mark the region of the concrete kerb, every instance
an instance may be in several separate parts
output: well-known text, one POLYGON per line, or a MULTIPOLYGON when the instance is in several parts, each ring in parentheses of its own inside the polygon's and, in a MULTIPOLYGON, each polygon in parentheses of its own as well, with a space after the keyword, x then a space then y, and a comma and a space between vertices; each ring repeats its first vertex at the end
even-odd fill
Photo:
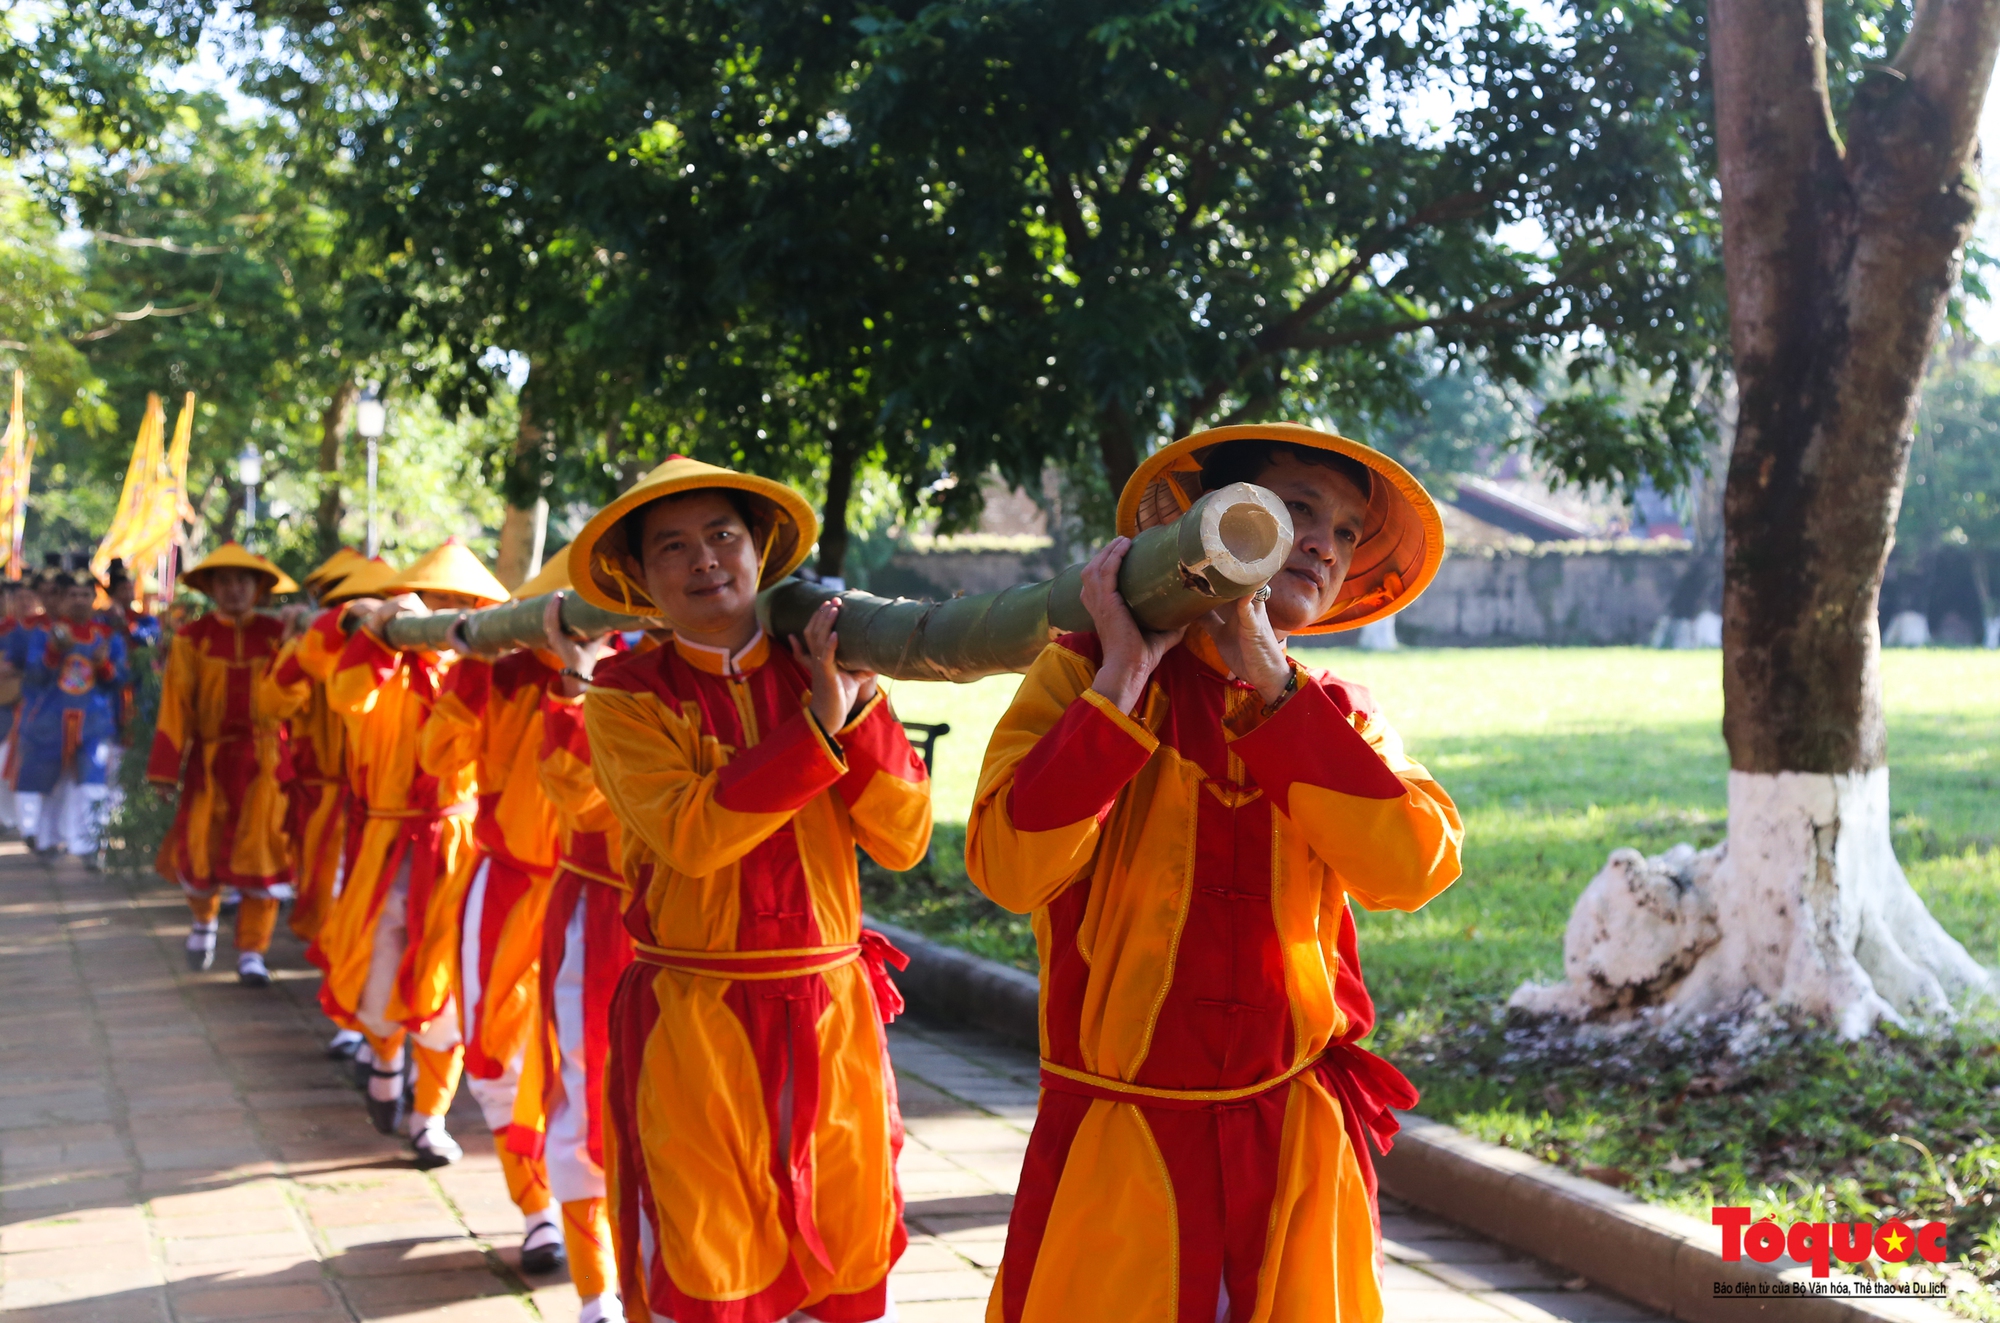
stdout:
MULTIPOLYGON (((1716 1228, 1415 1114, 1401 1112, 1402 1127, 1391 1152, 1375 1160, 1383 1192, 1514 1248, 1576 1273, 1597 1285, 1686 1323, 1743 1323, 1746 1318, 1779 1318, 1807 1323, 1946 1323, 1959 1317, 1929 1302, 1869 1297, 1715 1294, 1717 1282, 1753 1290, 1812 1288, 1809 1268, 1723 1262, 1716 1228)), ((1033 975, 932 941, 906 928, 869 917, 865 920, 911 958, 909 967, 894 977, 912 1011, 943 1022, 975 1025, 1031 1050, 1038 1047, 1038 985, 1033 975)), ((1820 1282, 1852 1285, 1863 1279, 1838 1275, 1820 1282)))

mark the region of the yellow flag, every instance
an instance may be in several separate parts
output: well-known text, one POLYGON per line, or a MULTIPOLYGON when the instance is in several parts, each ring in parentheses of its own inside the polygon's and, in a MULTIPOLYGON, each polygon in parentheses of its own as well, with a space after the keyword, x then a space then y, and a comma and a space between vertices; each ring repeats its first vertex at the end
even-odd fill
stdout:
MULTIPOLYGON (((155 562, 174 546, 187 505, 186 482, 195 400, 194 392, 187 392, 178 417, 171 450, 159 462, 160 479, 149 489, 121 553, 133 568, 155 562)), ((157 453, 164 420, 163 410, 157 416, 161 423, 152 432, 157 453)))
POLYGON ((10 554, 11 573, 18 577, 25 573, 24 543, 26 514, 28 507, 32 466, 36 445, 36 437, 27 434, 15 468, 15 475, 10 554))
POLYGON ((25 502, 25 479, 18 472, 25 467, 26 433, 23 402, 25 377, 18 368, 14 373, 14 391, 7 429, 0 436, 0 532, 7 540, 3 550, 8 578, 17 580, 23 576, 18 538, 15 529, 25 511, 15 508, 25 502))
POLYGON ((150 392, 119 499, 110 526, 91 561, 92 575, 102 579, 111 559, 123 557, 130 563, 131 541, 141 524, 150 497, 166 477, 162 447, 164 414, 160 397, 150 392))

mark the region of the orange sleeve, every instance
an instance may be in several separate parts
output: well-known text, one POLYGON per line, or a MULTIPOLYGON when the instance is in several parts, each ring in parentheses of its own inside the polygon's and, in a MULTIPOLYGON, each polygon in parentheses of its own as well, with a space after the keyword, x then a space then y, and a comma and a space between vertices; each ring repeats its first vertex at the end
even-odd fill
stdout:
POLYGON ((373 712, 381 686, 393 672, 398 662, 398 654, 365 629, 358 629, 344 644, 332 666, 326 683, 329 706, 335 711, 357 716, 373 712))
POLYGON ((304 709, 310 699, 313 679, 299 663, 298 656, 302 639, 308 635, 288 640, 282 645, 271 667, 259 681, 256 705, 260 715, 279 720, 288 720, 304 709))
POLYGON ((1423 768, 1407 759, 1393 730, 1377 718, 1347 710, 1341 688, 1303 672, 1298 692, 1258 728, 1234 742, 1232 749, 1317 856, 1336 872, 1344 889, 1371 909, 1416 910, 1459 877, 1463 827, 1453 802, 1423 768))
POLYGON ((426 773, 444 780, 476 762, 484 719, 491 694, 492 662, 479 658, 465 658, 454 666, 422 729, 419 764, 426 773))
POLYGON ((539 783, 566 831, 603 831, 613 816, 594 775, 581 701, 549 696, 543 699, 543 739, 538 768, 539 783))
POLYGON ((594 685, 585 696, 584 713, 596 781, 631 839, 636 838, 678 873, 705 877, 735 862, 775 832, 812 798, 837 784, 849 770, 804 709, 778 725, 761 741, 716 770, 702 771, 704 737, 691 716, 671 708, 655 693, 594 685))
POLYGON ((1023 914, 1046 904, 1090 867, 1103 822, 1123 789, 1151 757, 1159 742, 1150 731, 1089 688, 1097 671, 1092 660, 1058 641, 1039 654, 989 742, 967 829, 967 866, 972 882, 995 903, 1023 914))
POLYGON ((155 735, 147 766, 147 779, 155 784, 170 785, 178 783, 188 740, 194 728, 194 704, 196 699, 199 659, 195 642, 185 631, 177 631, 172 638, 164 673, 156 720, 155 735))
POLYGON ((835 785, 848 810, 856 841, 878 864, 893 871, 906 871, 921 862, 927 852, 932 828, 931 788, 926 768, 910 744, 884 693, 879 693, 835 736, 849 769, 835 785))

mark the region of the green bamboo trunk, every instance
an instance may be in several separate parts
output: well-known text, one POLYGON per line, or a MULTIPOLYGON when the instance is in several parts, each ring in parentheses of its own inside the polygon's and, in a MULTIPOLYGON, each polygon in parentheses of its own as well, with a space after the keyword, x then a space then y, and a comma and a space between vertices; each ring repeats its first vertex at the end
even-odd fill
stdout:
MULTIPOLYGON (((1082 565, 1075 565, 1048 581, 939 602, 882 598, 852 589, 841 593, 797 579, 786 579, 759 594, 758 619, 777 640, 801 632, 822 602, 837 596, 841 602, 838 656, 843 665, 900 680, 969 682, 993 674, 1025 671, 1046 644, 1063 633, 1089 631, 1094 626, 1081 601, 1082 565)), ((1272 492, 1239 482, 1204 496, 1176 522, 1138 535, 1119 572, 1119 589, 1141 625, 1160 632, 1189 625, 1221 604, 1255 593, 1281 568, 1292 547, 1293 532, 1288 513, 1272 492)), ((447 635, 460 621, 460 639, 475 652, 490 653, 540 642, 546 595, 479 611, 398 617, 386 629, 392 647, 435 650, 457 644, 447 635)), ((657 626, 663 622, 597 609, 567 592, 560 611, 564 628, 578 638, 657 626)))

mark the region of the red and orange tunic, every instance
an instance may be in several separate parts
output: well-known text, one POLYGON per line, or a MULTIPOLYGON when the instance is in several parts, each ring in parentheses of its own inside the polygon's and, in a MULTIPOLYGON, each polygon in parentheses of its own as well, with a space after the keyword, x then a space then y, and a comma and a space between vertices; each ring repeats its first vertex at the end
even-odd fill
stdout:
POLYGON ((341 872, 348 815, 345 718, 328 703, 325 686, 348 639, 339 629, 337 611, 323 612, 306 632, 284 644, 266 680, 264 703, 288 725, 287 825, 296 894, 289 921, 294 934, 311 943, 334 899, 341 872))
POLYGON ((903 1136, 881 1022, 895 995, 881 969, 887 943, 862 929, 855 845, 890 869, 908 869, 923 857, 931 831, 928 777, 881 695, 829 737, 809 713, 807 672, 761 635, 735 656, 684 642, 600 665, 583 707, 597 780, 623 828, 621 870, 633 894, 626 918, 636 952, 613 1001, 607 1099, 606 1165, 624 1305, 631 1317, 669 1316, 683 1323, 769 1323, 805 1306, 822 1318, 873 1319, 883 1312, 888 1272, 906 1245, 895 1165, 903 1136))
POLYGON ((463 1007, 466 1070, 478 1079, 500 1079, 509 1061, 524 1050, 534 1017, 542 920, 556 857, 556 812, 542 792, 538 775, 543 700, 558 672, 536 651, 519 651, 496 661, 468 657, 455 664, 424 729, 420 765, 439 781, 470 775, 478 790, 472 849, 461 854, 436 903, 452 916, 450 952, 439 952, 453 973, 453 986, 478 988, 477 1002, 463 1007), (460 967, 468 893, 482 864, 486 872, 476 948, 480 967, 469 981, 460 967))
POLYGON ((1302 669, 1298 691, 1269 716, 1256 689, 1229 676, 1206 635, 1194 630, 1156 669, 1133 716, 1091 691, 1100 656, 1096 635, 1068 635, 1040 655, 991 740, 968 827, 968 874, 991 899, 1032 916, 1041 960, 1042 1097, 987 1318, 1012 1323, 1119 1317, 1144 1323, 1213 1323, 1224 1291, 1237 1323, 1377 1323, 1382 1318, 1372 1164, 1364 1134, 1383 1146, 1397 1127, 1389 1107, 1412 1105, 1416 1094, 1391 1066, 1356 1046, 1375 1017, 1359 966, 1349 897, 1373 908, 1417 909, 1457 878, 1462 827, 1451 801, 1374 712, 1363 690, 1302 669))
POLYGON ((155 859, 159 875, 194 891, 208 892, 222 885, 258 892, 292 877, 285 823, 286 801, 280 781, 282 722, 259 693, 280 648, 285 626, 277 618, 256 614, 231 617, 212 611, 179 628, 172 637, 146 776, 156 785, 180 787, 175 820, 155 859))
POLYGON ((407 915, 409 937, 387 1016, 419 1033, 450 1006, 454 917, 434 903, 471 839, 474 784, 469 764, 442 778, 426 772, 418 763, 424 730, 451 666, 435 654, 393 650, 365 630, 357 630, 343 647, 327 684, 328 704, 347 719, 347 743, 353 799, 346 879, 310 953, 326 972, 319 999, 336 1021, 349 1022, 358 1008, 372 957, 376 922, 406 860, 409 864, 407 915))
POLYGON ((632 957, 632 943, 622 917, 630 892, 620 867, 623 831, 595 779, 580 700, 552 694, 544 700, 539 782, 558 818, 557 870, 544 917, 539 973, 538 1030, 508 1144, 529 1156, 540 1156, 549 1118, 561 1104, 585 1109, 585 1153, 594 1168, 604 1168, 603 1081, 608 1058, 610 1010, 616 988, 632 957), (578 914, 582 969, 581 1024, 558 1026, 555 982, 564 964, 572 921, 578 914), (582 1060, 567 1063, 582 1074, 585 1097, 565 1098, 560 1042, 565 1039, 583 1044, 582 1060), (531 1079, 538 1092, 527 1098, 531 1079))

